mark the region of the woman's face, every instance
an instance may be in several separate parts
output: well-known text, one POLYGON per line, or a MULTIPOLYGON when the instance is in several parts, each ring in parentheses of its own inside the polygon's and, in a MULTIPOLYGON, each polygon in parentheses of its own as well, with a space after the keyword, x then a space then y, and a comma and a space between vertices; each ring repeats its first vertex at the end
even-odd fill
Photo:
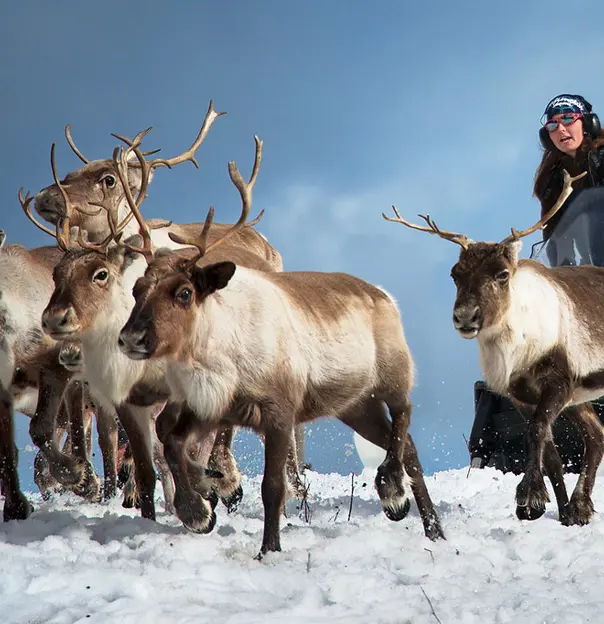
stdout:
MULTIPOLYGON (((558 123, 557 128, 549 134, 550 137, 555 147, 562 152, 574 157, 583 140, 583 123, 582 118, 579 118, 569 125, 558 123)), ((552 121, 561 118, 565 114, 560 114, 552 116, 552 121)))

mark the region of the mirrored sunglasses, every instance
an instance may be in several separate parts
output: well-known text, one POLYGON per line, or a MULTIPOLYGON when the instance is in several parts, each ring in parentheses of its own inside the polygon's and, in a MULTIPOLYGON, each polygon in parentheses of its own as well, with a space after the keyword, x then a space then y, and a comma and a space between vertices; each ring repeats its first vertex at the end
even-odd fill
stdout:
POLYGON ((558 129, 560 123, 566 126, 573 124, 576 120, 583 116, 581 113, 570 112, 562 114, 560 117, 553 119, 549 119, 543 124, 547 131, 551 133, 558 129))

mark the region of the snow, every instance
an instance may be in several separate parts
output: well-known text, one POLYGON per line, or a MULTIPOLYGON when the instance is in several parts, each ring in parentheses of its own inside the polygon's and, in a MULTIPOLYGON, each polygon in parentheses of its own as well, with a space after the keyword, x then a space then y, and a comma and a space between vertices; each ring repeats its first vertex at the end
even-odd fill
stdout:
MULTIPOLYGON (((282 519, 282 551, 254 560, 261 544, 262 516, 260 477, 244 478, 244 497, 238 510, 229 516, 219 503, 217 524, 211 535, 191 535, 160 506, 157 523, 141 519, 135 510, 123 510, 119 500, 90 505, 68 493, 46 502, 30 492, 36 510, 29 520, 0 524, 0 621, 4 624, 89 622, 94 623, 204 623, 247 624, 279 622, 313 624, 500 623, 513 622, 554 624, 603 621, 604 522, 598 512, 590 526, 562 527, 552 502, 543 517, 531 523, 515 519, 513 494, 519 477, 489 468, 448 470, 426 478, 448 539, 434 543, 425 538, 415 504, 407 518, 395 524, 383 515, 373 487, 374 468, 366 468, 354 478, 352 513, 348 521, 352 476, 308 472, 310 524, 298 514, 294 501, 288 504, 288 519, 282 519)), ((604 495, 597 482, 594 500, 597 510, 604 508, 604 495)), ((575 487, 576 475, 566 475, 567 488, 575 487)))

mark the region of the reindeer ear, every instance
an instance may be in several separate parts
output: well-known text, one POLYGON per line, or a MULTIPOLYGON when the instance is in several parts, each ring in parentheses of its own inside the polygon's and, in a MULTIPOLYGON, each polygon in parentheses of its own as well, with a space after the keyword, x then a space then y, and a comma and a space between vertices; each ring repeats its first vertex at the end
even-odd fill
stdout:
MULTIPOLYGON (((140 167, 134 166, 136 162, 133 162, 133 166, 128 166, 128 179, 129 185, 131 189, 136 194, 140 188, 142 179, 140 167)), ((154 174, 154 169, 151 169, 148 180, 151 184, 154 174)))
POLYGON ((518 262, 520 251, 522 247, 522 241, 521 239, 510 242, 506 247, 506 255, 514 267, 518 262))
MULTIPOLYGON (((110 247, 107 252, 111 261, 119 265, 122 273, 136 260, 143 257, 141 253, 131 250, 124 246, 118 244, 110 247)), ((143 247, 143 237, 139 234, 133 234, 123 241, 132 246, 139 247, 143 247)))
POLYGON ((195 267, 193 274, 193 280, 197 288, 202 296, 206 296, 218 290, 225 288, 235 272, 237 266, 232 262, 227 261, 213 264, 202 267, 195 267))

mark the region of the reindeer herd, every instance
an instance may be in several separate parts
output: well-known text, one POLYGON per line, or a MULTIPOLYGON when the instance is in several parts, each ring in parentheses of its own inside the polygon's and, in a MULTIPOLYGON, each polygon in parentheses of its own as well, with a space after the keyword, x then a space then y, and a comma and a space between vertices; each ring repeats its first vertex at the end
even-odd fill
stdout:
MULTIPOLYGON (((132 467, 123 505, 137 504, 143 517, 154 520, 156 473, 162 482, 165 505, 191 532, 208 533, 214 528, 218 501, 234 512, 244 492, 231 444, 238 427, 249 427, 260 435, 266 452, 262 489, 264 528, 260 555, 280 549, 280 518, 286 499, 301 492, 295 432, 304 423, 323 416, 336 417, 387 453, 374 482, 386 517, 397 522, 408 514, 412 492, 428 539, 445 539, 438 516, 428 493, 418 455, 409 432, 414 366, 395 300, 384 290, 346 273, 284 272, 281 254, 255 228, 263 213, 250 222, 253 189, 260 169, 263 145, 257 136, 251 178, 246 182, 233 161, 227 169, 241 200, 241 213, 235 224, 215 223, 213 207, 202 222, 182 224, 142 217, 141 207, 156 169, 195 160, 196 153, 219 115, 211 104, 192 147, 173 158, 155 158, 141 147, 149 128, 132 138, 113 135, 120 143, 109 159, 90 161, 77 148, 67 125, 66 140, 83 165, 60 180, 51 147, 52 184, 32 196, 19 193, 20 204, 31 221, 55 239, 56 245, 30 249, 2 242, 0 255, 0 480, 4 497, 3 520, 26 519, 33 509, 19 486, 13 417, 16 409, 31 417, 30 436, 38 449, 33 478, 43 494, 65 488, 91 501, 117 494, 118 433, 127 438, 132 467), (96 419, 104 472, 102 486, 90 461, 92 418, 96 419)), ((473 242, 463 235, 442 231, 426 216, 427 226, 413 225, 399 215, 384 218, 449 239, 463 247, 451 274, 458 288, 452 320, 462 338, 477 338, 483 374, 494 390, 512 396, 529 419, 528 467, 516 493, 518 518, 534 519, 543 514, 548 497, 541 465, 552 482, 562 524, 586 524, 594 514, 591 494, 604 447, 604 435, 589 401, 604 394, 604 331, 600 329, 598 295, 604 296, 604 269, 593 267, 547 268, 531 260, 519 260, 520 238, 545 225, 573 189, 567 175, 565 190, 549 214, 527 231, 513 233, 500 243, 473 242), (586 443, 583 469, 570 502, 565 488, 562 465, 552 438, 551 424, 564 408, 580 430, 586 443)))

